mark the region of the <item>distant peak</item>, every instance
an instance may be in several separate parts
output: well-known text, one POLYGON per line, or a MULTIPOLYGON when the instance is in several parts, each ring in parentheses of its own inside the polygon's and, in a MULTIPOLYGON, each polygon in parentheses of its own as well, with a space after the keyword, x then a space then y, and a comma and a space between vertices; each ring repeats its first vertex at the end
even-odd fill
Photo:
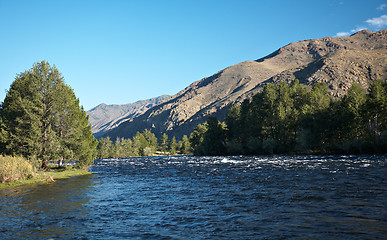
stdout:
POLYGON ((351 35, 351 36, 360 35, 369 35, 374 33, 376 33, 367 29, 363 29, 365 30, 361 30, 351 35))

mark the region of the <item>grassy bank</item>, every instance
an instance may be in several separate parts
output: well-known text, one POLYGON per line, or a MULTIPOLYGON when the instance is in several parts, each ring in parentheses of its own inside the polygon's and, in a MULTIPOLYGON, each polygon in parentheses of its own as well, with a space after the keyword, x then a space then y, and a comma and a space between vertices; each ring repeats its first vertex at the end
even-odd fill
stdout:
POLYGON ((34 176, 28 179, 17 181, 0 183, 0 189, 5 188, 22 185, 39 183, 40 184, 47 184, 51 183, 56 180, 68 178, 74 176, 78 176, 91 174, 92 173, 85 171, 87 170, 79 169, 52 169, 49 171, 37 171, 34 175, 34 176))
POLYGON ((63 179, 68 178, 72 176, 77 176, 91 174, 91 173, 87 171, 82 169, 72 168, 51 168, 46 171, 38 170, 31 165, 28 161, 20 157, 0 156, 0 189, 5 188, 22 185, 38 183, 43 184, 47 184, 53 182, 58 179, 63 179))

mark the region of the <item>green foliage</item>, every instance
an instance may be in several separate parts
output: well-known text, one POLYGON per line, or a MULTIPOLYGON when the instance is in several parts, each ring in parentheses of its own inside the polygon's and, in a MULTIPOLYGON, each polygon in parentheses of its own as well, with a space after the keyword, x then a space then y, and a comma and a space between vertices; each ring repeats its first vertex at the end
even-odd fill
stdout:
POLYGON ((193 131, 190 135, 189 139, 191 148, 195 151, 193 152, 196 153, 196 152, 203 141, 204 140, 204 136, 208 128, 207 123, 203 123, 205 124, 199 124, 195 127, 193 131))
POLYGON ((371 83, 367 93, 359 84, 353 84, 345 96, 340 99, 332 99, 328 94, 327 85, 323 83, 317 83, 310 89, 301 85, 297 80, 289 84, 283 82, 278 85, 269 84, 265 86, 262 92, 255 95, 251 101, 246 100, 231 107, 226 118, 227 127, 222 127, 216 119, 210 118, 205 129, 199 124, 190 136, 191 145, 195 154, 221 155, 226 153, 231 154, 244 154, 305 153, 387 153, 387 84, 381 80, 371 83))
POLYGON ((203 140, 198 148, 197 154, 202 155, 222 155, 224 154, 226 150, 225 145, 226 136, 226 132, 223 124, 219 122, 217 118, 213 116, 208 117, 207 126, 207 131, 205 132, 203 140))
POLYGON ((160 141, 160 150, 165 153, 166 152, 168 151, 169 147, 169 142, 168 138, 169 138, 167 134, 165 132, 162 136, 161 140, 160 141))
POLYGON ((113 152, 113 144, 110 138, 100 138, 99 141, 97 148, 98 152, 98 157, 102 159, 103 158, 111 158, 115 156, 113 152))
POLYGON ((173 155, 177 153, 177 144, 176 139, 177 138, 173 137, 170 143, 169 150, 170 148, 170 153, 173 155))
POLYGON ((2 120, 0 136, 1 146, 5 153, 13 155, 21 155, 29 159, 41 159, 44 169, 48 160, 78 160, 78 166, 82 167, 90 165, 96 156, 96 149, 97 142, 92 135, 91 130, 86 113, 79 105, 79 101, 70 87, 64 83, 61 73, 57 70, 55 66, 50 66, 48 62, 43 61, 33 65, 33 68, 18 75, 12 84, 0 109, 0 115, 2 120))
POLYGON ((126 157, 147 156, 152 156, 156 154, 156 150, 160 149, 162 152, 162 154, 177 154, 179 149, 180 153, 186 154, 190 153, 190 147, 189 142, 187 136, 183 136, 183 138, 178 144, 175 137, 172 138, 171 142, 168 141, 168 137, 165 133, 162 137, 160 141, 160 147, 158 144, 158 140, 153 133, 146 129, 142 132, 137 132, 135 136, 131 139, 117 138, 115 142, 113 142, 108 138, 100 138, 97 149, 99 158, 122 158, 126 157))
POLYGON ((186 154, 190 153, 190 151, 191 147, 190 142, 187 136, 188 135, 185 135, 183 136, 181 141, 179 141, 178 146, 179 149, 181 154, 186 154))

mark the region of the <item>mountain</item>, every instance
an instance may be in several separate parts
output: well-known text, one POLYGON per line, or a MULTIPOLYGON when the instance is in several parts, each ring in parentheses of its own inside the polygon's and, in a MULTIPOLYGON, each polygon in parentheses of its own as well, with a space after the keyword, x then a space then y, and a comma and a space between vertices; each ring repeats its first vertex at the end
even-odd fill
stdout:
POLYGON ((86 112, 89 116, 89 121, 92 126, 92 131, 94 136, 98 137, 102 135, 106 132, 116 127, 122 123, 132 118, 140 115, 145 112, 149 109, 167 99, 171 97, 168 95, 164 95, 146 100, 141 100, 136 102, 127 104, 119 105, 116 104, 112 105, 101 104, 86 112))
POLYGON ((117 137, 132 137, 138 132, 148 128, 159 137, 164 133, 180 138, 185 134, 189 134, 197 124, 205 122, 209 115, 213 114, 223 121, 230 106, 252 96, 261 90, 267 83, 278 83, 284 81, 289 82, 299 78, 300 83, 309 86, 317 82, 324 82, 328 84, 329 92, 332 96, 339 97, 343 95, 353 82, 359 82, 363 87, 367 87, 371 81, 387 78, 387 29, 376 32, 364 30, 347 37, 327 37, 319 39, 312 39, 288 44, 269 55, 263 58, 253 61, 246 61, 226 68, 211 76, 195 82, 166 101, 129 120, 122 123, 105 134, 113 139, 117 137))

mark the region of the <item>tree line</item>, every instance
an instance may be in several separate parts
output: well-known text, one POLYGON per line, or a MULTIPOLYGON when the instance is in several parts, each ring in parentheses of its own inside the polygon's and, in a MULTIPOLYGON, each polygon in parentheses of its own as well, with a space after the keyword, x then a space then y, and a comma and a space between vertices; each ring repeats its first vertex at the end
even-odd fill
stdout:
POLYGON ((47 168, 47 161, 59 161, 59 166, 65 160, 75 160, 80 167, 90 166, 96 157, 101 158, 183 154, 193 153, 199 155, 252 154, 317 153, 387 153, 387 82, 379 80, 371 83, 368 89, 364 89, 357 83, 353 84, 342 98, 329 97, 327 85, 323 83, 317 83, 310 88, 300 84, 298 80, 288 83, 283 82, 278 85, 269 84, 264 87, 263 91, 244 101, 240 104, 236 104, 229 109, 225 122, 220 122, 211 115, 206 123, 197 125, 189 137, 185 135, 180 141, 165 134, 159 140, 147 129, 136 134, 132 139, 118 138, 113 142, 110 138, 102 138, 98 141, 93 137, 87 115, 70 86, 65 84, 63 77, 56 67, 44 61, 34 64, 32 68, 17 75, 0 106, 0 155, 23 156, 33 164, 40 163, 41 168, 47 168))
POLYGON ((191 153, 191 149, 190 142, 187 136, 185 134, 180 141, 176 141, 176 138, 169 139, 168 135, 164 133, 161 138, 162 139, 157 139, 155 135, 147 129, 142 132, 137 132, 135 136, 131 139, 121 138, 117 138, 114 142, 108 137, 104 138, 100 138, 97 148, 98 158, 120 158, 129 157, 148 156, 152 156, 156 154, 163 155, 188 154, 191 153))
POLYGON ((86 113, 76 97, 71 87, 64 83, 64 79, 62 75, 55 66, 50 66, 49 62, 43 61, 34 64, 31 69, 17 75, 0 106, 0 154, 4 155, 21 156, 27 159, 35 165, 39 163, 42 169, 47 168, 47 161, 58 161, 60 166, 66 160, 73 160, 77 162, 77 166, 84 167, 91 165, 96 156, 96 152, 97 140, 93 137, 86 113))
POLYGON ((211 116, 206 123, 196 127, 190 137, 193 152, 198 155, 253 154, 317 153, 344 153, 348 154, 369 153, 387 153, 387 83, 380 80, 373 82, 367 90, 362 88, 357 82, 353 84, 342 98, 333 98, 328 95, 327 85, 323 83, 317 83, 310 89, 296 80, 289 84, 284 82, 278 85, 269 84, 264 87, 263 91, 257 94, 250 100, 246 100, 231 107, 224 123, 219 122, 215 117, 211 116))

